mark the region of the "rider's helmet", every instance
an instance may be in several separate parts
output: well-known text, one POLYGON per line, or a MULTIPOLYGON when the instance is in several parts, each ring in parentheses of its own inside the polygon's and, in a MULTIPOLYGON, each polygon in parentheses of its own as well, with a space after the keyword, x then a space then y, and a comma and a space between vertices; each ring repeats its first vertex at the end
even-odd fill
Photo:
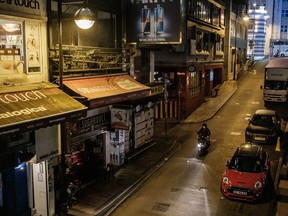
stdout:
POLYGON ((202 125, 203 128, 206 128, 207 126, 206 122, 205 124, 204 122, 202 125))

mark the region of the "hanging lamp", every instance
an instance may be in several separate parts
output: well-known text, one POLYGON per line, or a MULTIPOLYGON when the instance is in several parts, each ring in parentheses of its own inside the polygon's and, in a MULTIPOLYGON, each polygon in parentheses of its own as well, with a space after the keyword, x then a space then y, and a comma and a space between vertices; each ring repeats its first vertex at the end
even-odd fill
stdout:
POLYGON ((92 27, 94 25, 95 21, 95 16, 91 10, 87 7, 81 7, 80 9, 76 11, 74 18, 74 20, 77 26, 82 29, 88 29, 92 27))

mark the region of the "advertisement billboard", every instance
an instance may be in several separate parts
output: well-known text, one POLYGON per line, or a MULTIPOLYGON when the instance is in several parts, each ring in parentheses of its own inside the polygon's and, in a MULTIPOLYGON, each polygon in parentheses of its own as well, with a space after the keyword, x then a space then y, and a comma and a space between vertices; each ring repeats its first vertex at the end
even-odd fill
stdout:
POLYGON ((182 23, 181 14, 181 4, 182 0, 127 0, 127 34, 126 39, 127 43, 138 43, 161 44, 177 44, 181 43, 181 21, 182 23))

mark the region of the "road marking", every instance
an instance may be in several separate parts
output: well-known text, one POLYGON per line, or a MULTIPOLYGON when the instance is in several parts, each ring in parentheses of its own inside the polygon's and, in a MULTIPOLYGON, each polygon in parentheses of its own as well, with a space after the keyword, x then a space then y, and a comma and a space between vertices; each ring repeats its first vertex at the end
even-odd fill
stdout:
POLYGON ((257 70, 253 70, 252 72, 250 69, 249 74, 251 74, 255 75, 257 72, 257 70))
POLYGON ((256 101, 257 102, 252 102, 252 104, 258 105, 260 103, 256 101))
POLYGON ((241 134, 241 132, 231 132, 231 135, 240 136, 241 134))

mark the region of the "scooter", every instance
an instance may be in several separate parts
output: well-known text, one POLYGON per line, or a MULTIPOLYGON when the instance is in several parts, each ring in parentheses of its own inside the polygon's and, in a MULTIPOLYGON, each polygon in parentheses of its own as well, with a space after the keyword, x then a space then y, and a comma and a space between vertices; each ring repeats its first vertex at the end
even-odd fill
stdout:
POLYGON ((199 133, 198 136, 198 142, 197 146, 198 150, 198 154, 200 157, 208 153, 208 149, 210 145, 210 136, 203 137, 199 136, 199 133))

